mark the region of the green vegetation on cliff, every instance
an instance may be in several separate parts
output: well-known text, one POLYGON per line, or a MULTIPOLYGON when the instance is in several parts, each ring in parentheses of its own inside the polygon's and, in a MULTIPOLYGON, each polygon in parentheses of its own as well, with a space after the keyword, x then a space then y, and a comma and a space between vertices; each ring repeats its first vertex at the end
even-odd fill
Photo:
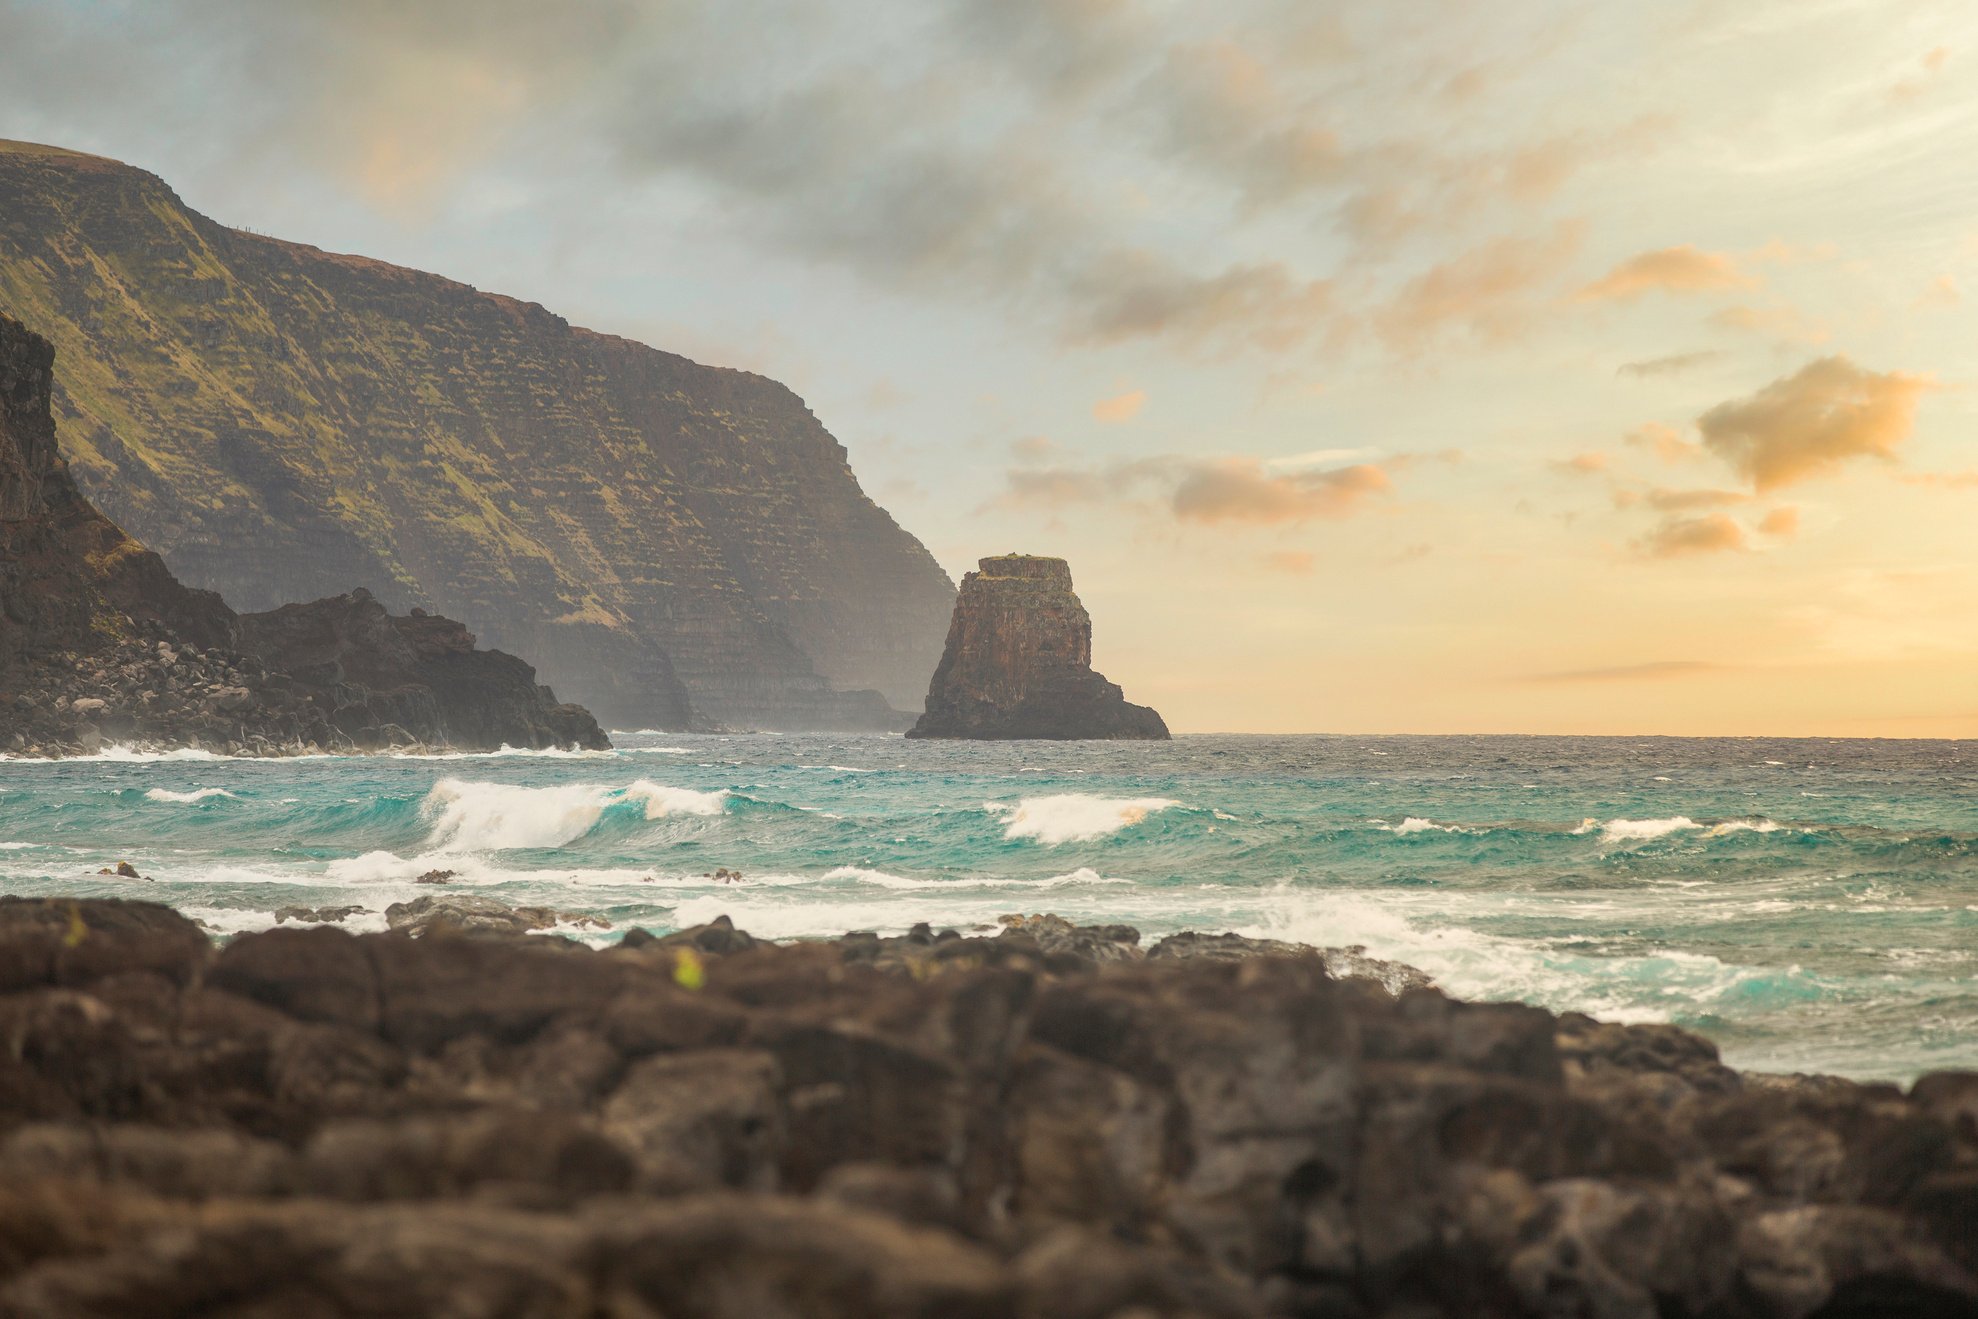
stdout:
POLYGON ((954 590, 926 550, 862 493, 840 446, 794 394, 774 382, 573 327, 547 310, 430 275, 228 229, 189 210, 159 178, 110 160, 0 141, 0 307, 55 342, 63 366, 56 405, 64 447, 87 494, 187 580, 250 610, 367 587, 397 610, 420 604, 463 620, 491 643, 530 657, 550 680, 611 723, 684 726, 695 720, 770 727, 878 727, 891 721, 885 704, 914 709, 938 658, 954 590))

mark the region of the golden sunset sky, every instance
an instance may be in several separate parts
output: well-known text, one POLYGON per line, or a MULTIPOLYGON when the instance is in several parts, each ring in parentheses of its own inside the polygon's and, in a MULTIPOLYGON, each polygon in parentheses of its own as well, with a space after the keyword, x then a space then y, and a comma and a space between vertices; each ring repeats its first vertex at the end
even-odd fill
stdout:
POLYGON ((574 321, 788 382, 844 442, 867 489, 955 573, 1010 549, 1066 555, 1096 622, 1099 666, 1181 731, 1508 732, 1978 736, 1978 8, 1966 3, 1719 0, 1709 3, 1153 3, 1149 0, 591 0, 0 2, 0 134, 102 153, 154 170, 219 221, 435 271, 541 302, 574 321))

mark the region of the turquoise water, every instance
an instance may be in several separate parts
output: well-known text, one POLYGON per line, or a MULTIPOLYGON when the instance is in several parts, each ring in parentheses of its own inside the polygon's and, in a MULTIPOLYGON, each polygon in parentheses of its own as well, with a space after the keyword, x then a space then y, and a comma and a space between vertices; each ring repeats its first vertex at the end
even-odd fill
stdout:
POLYGON ((946 744, 892 738, 617 734, 614 754, 235 761, 178 757, 0 763, 0 886, 11 893, 156 897, 227 931, 267 927, 277 906, 365 905, 354 928, 383 928, 385 905, 441 890, 412 882, 429 869, 455 870, 451 886, 612 920, 611 940, 632 925, 660 931, 726 914, 770 938, 906 928, 918 920, 968 929, 1015 910, 1136 923, 1150 936, 1193 927, 1365 947, 1422 967, 1461 996, 1515 998, 1632 1021, 1669 1020, 1713 1034, 1737 1066, 1900 1079, 1978 1059, 1978 743, 1639 739, 1186 737, 1169 744, 946 744), (126 859, 157 882, 141 885, 94 874, 126 859), (707 879, 719 866, 744 874, 739 885, 707 879))

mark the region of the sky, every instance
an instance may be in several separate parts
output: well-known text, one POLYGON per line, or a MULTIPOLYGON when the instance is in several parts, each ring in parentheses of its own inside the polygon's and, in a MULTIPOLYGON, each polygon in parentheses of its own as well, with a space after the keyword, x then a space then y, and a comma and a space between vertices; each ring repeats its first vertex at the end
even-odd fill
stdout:
POLYGON ((1096 664, 1180 731, 1443 732, 1978 737, 1978 8, 1963 0, 1403 0, 1377 5, 1307 0, 562 0, 0 0, 0 135, 98 152, 153 170, 218 221, 417 267, 540 302, 575 322, 787 382, 845 444, 864 486, 957 577, 984 554, 1063 554, 1094 620, 1096 664))

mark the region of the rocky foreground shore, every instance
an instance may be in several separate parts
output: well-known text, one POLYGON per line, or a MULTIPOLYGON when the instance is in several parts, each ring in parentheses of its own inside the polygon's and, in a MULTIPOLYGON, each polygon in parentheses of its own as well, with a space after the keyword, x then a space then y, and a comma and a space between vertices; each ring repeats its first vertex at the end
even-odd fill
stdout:
POLYGON ((1184 936, 1143 951, 1132 930, 1032 919, 984 939, 935 932, 770 946, 722 922, 660 939, 637 931, 603 952, 547 935, 475 934, 433 919, 418 937, 287 926, 216 945, 171 909, 144 902, 0 899, 0 1313, 12 1315, 243 1315, 664 1316, 668 1319, 1147 1319, 1151 1316, 1835 1316, 1972 1314, 1978 1296, 1978 1074, 1934 1075, 1910 1088, 1737 1075, 1705 1040, 1668 1026, 1616 1026, 1513 1004, 1462 1004, 1396 969, 1232 937, 1184 936))

